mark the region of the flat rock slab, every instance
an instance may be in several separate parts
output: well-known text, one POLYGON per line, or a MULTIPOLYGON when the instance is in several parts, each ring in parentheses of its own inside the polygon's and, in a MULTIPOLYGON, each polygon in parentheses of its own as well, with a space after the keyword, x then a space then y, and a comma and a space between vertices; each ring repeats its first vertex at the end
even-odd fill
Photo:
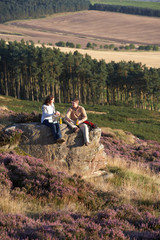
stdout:
POLYGON ((21 123, 15 124, 10 127, 17 129, 21 129, 23 132, 20 143, 18 145, 20 149, 33 156, 37 158, 42 158, 45 162, 50 162, 52 166, 61 171, 71 171, 83 176, 89 176, 93 174, 97 171, 106 167, 107 162, 107 158, 102 144, 100 144, 101 130, 99 127, 90 131, 90 142, 89 146, 85 146, 83 139, 82 132, 74 133, 70 130, 66 124, 62 124, 60 125, 62 136, 66 141, 62 144, 56 143, 54 139, 50 128, 42 124, 38 123, 21 123))

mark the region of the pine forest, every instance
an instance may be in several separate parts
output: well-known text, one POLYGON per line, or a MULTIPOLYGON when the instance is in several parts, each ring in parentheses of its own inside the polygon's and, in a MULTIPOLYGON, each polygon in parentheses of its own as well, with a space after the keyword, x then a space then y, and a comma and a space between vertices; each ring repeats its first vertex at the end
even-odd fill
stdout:
POLYGON ((63 53, 58 49, 52 48, 54 49, 48 48, 43 45, 40 47, 36 47, 32 41, 28 42, 20 41, 22 42, 10 42, 7 44, 4 40, 0 40, 0 50, 1 54, 0 59, 0 94, 8 96, 12 96, 19 99, 23 99, 35 101, 41 101, 49 94, 54 94, 56 102, 63 103, 69 103, 73 98, 78 97, 83 104, 102 104, 100 105, 109 104, 130 106, 143 109, 158 110, 160 98, 160 69, 146 67, 140 63, 122 61, 118 63, 113 62, 107 63, 103 60, 98 61, 92 58, 87 54, 84 56, 76 51, 73 53, 63 53))

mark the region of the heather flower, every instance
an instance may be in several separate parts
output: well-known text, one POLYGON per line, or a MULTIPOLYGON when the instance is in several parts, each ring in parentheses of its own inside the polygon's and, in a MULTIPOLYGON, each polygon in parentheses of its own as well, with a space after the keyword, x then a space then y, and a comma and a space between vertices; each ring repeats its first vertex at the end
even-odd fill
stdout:
MULTIPOLYGON (((130 204, 124 205, 118 197, 110 193, 98 192, 89 184, 76 175, 72 177, 62 172, 58 172, 53 168, 47 165, 43 160, 27 156, 19 156, 13 153, 4 153, 0 155, 0 175, 1 185, 10 189, 11 196, 18 199, 21 198, 39 201, 44 205, 48 203, 59 205, 71 201, 81 204, 87 209, 91 210, 92 214, 88 216, 82 214, 65 211, 50 212, 39 214, 36 218, 26 217, 22 215, 15 214, 4 214, 0 212, 0 230, 1 232, 0 239, 27 239, 36 239, 41 240, 46 239, 51 240, 55 239, 82 240, 107 240, 148 239, 160 239, 160 218, 154 216, 149 212, 143 210, 139 211, 136 207, 130 204)), ((126 146, 122 148, 121 143, 113 143, 115 151, 119 151, 121 157, 123 151, 125 157, 125 152, 126 146)), ((141 151, 139 158, 142 159, 143 149, 136 150, 134 145, 131 151, 141 151)), ((113 151, 112 146, 112 139, 109 145, 111 149, 108 151, 113 151)), ((153 152, 148 148, 143 148, 149 151, 153 156, 153 152)))
POLYGON ((6 188, 10 189, 11 185, 12 187, 12 182, 10 180, 8 176, 8 171, 5 167, 3 163, 1 164, 0 165, 0 184, 1 186, 5 186, 6 188))
POLYGON ((134 161, 134 162, 143 163, 143 167, 149 166, 152 170, 154 170, 159 173, 160 169, 160 144, 157 142, 153 141, 149 141, 139 140, 136 145, 129 144, 125 143, 121 140, 115 140, 113 136, 112 137, 105 134, 102 134, 101 138, 101 142, 104 146, 105 151, 107 155, 118 158, 122 158, 128 162, 128 163, 134 161))
POLYGON ((15 144, 20 141, 21 137, 21 136, 23 132, 22 130, 17 128, 17 130, 15 127, 11 127, 13 128, 4 129, 0 131, 0 146, 4 146, 4 145, 8 144, 12 145, 15 144))
POLYGON ((23 198, 24 193, 35 198, 39 199, 46 204, 49 202, 54 202, 58 205, 60 205, 64 202, 71 201, 75 202, 79 201, 89 209, 92 210, 98 209, 101 205, 102 201, 95 192, 93 188, 90 184, 86 184, 82 179, 77 176, 73 176, 73 182, 70 177, 63 173, 59 172, 45 164, 43 160, 27 156, 19 156, 13 153, 14 154, 0 154, 0 161, 4 166, 10 185, 12 185, 12 189, 14 196, 22 196, 23 198), (18 192, 15 190, 17 189, 21 190, 18 192))

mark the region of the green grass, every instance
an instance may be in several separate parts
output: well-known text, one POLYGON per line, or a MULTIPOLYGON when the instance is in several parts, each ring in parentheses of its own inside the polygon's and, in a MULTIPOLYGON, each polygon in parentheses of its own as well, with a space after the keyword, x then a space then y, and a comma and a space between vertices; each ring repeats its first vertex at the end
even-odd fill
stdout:
POLYGON ((142 8, 147 8, 155 10, 160 10, 160 3, 158 2, 150 2, 134 1, 130 0, 126 1, 126 0, 125 1, 121 0, 111 0, 113 1, 109 0, 91 0, 91 4, 104 4, 115 5, 126 6, 130 6, 142 8))
MULTIPOLYGON (((160 126, 160 112, 151 111, 147 110, 135 109, 130 107, 118 106, 109 106, 107 105, 103 106, 99 106, 83 105, 87 111, 94 111, 98 113, 88 113, 88 120, 91 121, 100 127, 109 127, 115 129, 121 129, 130 132, 136 136, 142 139, 155 140, 160 142, 160 136, 159 132, 160 126), (100 112, 104 112, 106 114, 97 114, 100 112)), ((0 106, 6 106, 10 110, 17 112, 25 112, 30 113, 34 111, 41 113, 42 102, 35 102, 23 100, 19 100, 11 97, 0 96, 0 106)), ((68 108, 72 104, 63 104, 55 103, 56 110, 60 111, 64 116, 68 108)))
MULTIPOLYGON (((8 97, 0 95, 0 106, 5 106, 10 110, 14 111, 18 113, 22 112, 31 113, 34 111, 41 113, 42 105, 44 103, 40 102, 33 101, 21 100, 12 97, 8 97)), ((55 106, 56 104, 57 111, 58 109, 61 113, 67 110, 67 108, 71 105, 69 104, 60 104, 56 103, 55 106)))
MULTIPOLYGON (((114 163, 110 161, 109 160, 108 167, 109 172, 113 173, 114 174, 114 178, 110 179, 108 183, 109 187, 114 189, 115 193, 116 191, 118 196, 119 195, 125 199, 127 199, 131 202, 136 205, 141 205, 150 206, 156 204, 159 198, 160 194, 159 189, 160 191, 160 185, 159 178, 158 176, 143 172, 143 170, 137 167, 130 166, 130 167, 126 166, 121 162, 114 163)), ((155 213, 159 215, 159 210, 155 213)))
MULTIPOLYGON (((102 115, 97 114, 93 114, 89 113, 88 116, 89 120, 94 122, 96 124, 101 127, 108 127, 116 129, 122 129, 122 130, 130 132, 136 136, 142 139, 155 140, 159 142, 160 142, 159 130, 160 128, 160 113, 158 112, 146 110, 136 109, 130 107, 116 106, 99 106, 97 109, 97 106, 92 108, 93 111, 102 111, 107 113, 102 115)), ((86 107, 87 110, 91 107, 86 107)))

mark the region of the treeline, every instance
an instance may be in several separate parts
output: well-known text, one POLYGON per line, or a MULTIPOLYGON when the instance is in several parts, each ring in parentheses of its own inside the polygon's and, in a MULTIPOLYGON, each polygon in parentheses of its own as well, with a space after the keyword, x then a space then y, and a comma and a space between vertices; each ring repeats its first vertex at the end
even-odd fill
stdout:
MULTIPOLYGON (((125 45, 115 46, 114 44, 110 44, 100 45, 99 46, 95 43, 88 42, 86 45, 86 48, 89 49, 99 49, 112 50, 116 51, 125 50, 125 51, 130 50, 151 51, 159 51, 160 49, 158 45, 141 45, 136 47, 134 44, 125 45)), ((77 48, 79 49, 81 48, 81 44, 74 44, 73 42, 69 42, 59 41, 60 42, 56 42, 55 45, 61 47, 77 48)), ((53 44, 51 43, 49 43, 46 45, 53 46, 53 44)))
POLYGON ((107 4, 98 4, 100 3, 91 4, 89 0, 12 0, 8 1, 4 0, 0 0, 0 23, 4 23, 4 22, 17 19, 34 18, 42 17, 55 13, 63 12, 67 12, 71 11, 71 12, 83 10, 89 10, 110 11, 138 15, 149 16, 160 17, 160 10, 157 10, 149 8, 145 8, 130 6, 113 5, 107 4))
POLYGON ((90 11, 91 10, 106 11, 117 12, 129 14, 138 15, 147 16, 156 17, 160 17, 160 10, 156 10, 147 8, 136 7, 132 6, 124 6, 118 5, 102 4, 94 4, 92 5, 91 3, 90 7, 90 11))
POLYGON ((37 101, 41 101, 49 94, 54 94, 56 102, 70 103, 73 98, 78 97, 83 104, 122 104, 129 105, 134 107, 157 110, 160 99, 160 69, 148 68, 140 63, 122 61, 118 63, 112 62, 106 64, 104 60, 98 61, 87 55, 84 56, 76 51, 73 53, 62 53, 59 49, 42 47, 35 47, 32 41, 25 43, 23 39, 19 44, 17 41, 6 44, 5 40, 0 40, 0 94, 12 96, 16 98, 37 101))
POLYGON ((8 1, 4 0, 0 0, 0 23, 2 23, 6 21, 18 19, 31 18, 29 17, 35 18, 44 16, 48 14, 53 14, 53 13, 73 11, 85 10, 89 8, 89 4, 90 4, 88 0, 12 0, 8 1))

